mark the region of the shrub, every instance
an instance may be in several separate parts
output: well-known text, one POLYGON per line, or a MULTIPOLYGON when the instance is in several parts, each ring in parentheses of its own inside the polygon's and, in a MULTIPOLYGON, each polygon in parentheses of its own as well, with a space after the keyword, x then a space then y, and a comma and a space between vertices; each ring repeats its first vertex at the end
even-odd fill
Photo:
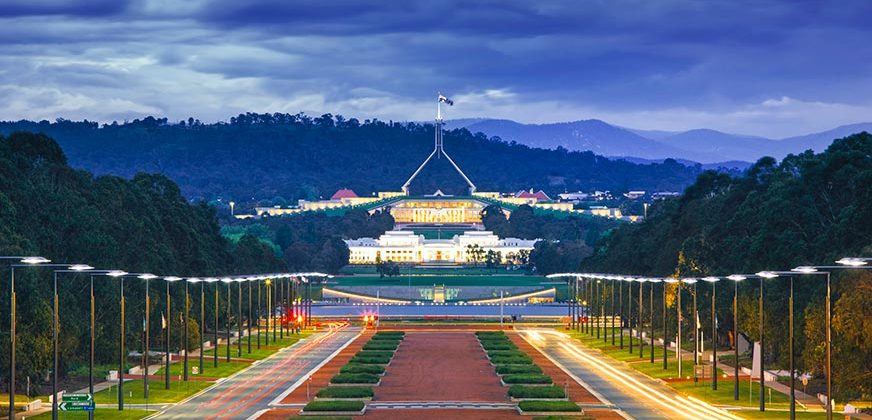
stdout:
POLYGON ((370 341, 401 341, 405 338, 403 336, 387 335, 382 336, 376 335, 375 335, 370 338, 370 341))
POLYGON ((496 373, 501 375, 512 374, 541 374, 542 372, 541 367, 534 365, 501 365, 496 367, 496 373))
MULTIPOLYGON (((384 373, 385 369, 383 366, 375 364, 354 364, 350 363, 340 368, 340 373, 365 373, 378 375, 384 373)), ((523 372, 526 373, 532 373, 530 372, 523 372)))
POLYGON ((390 357, 384 358, 386 357, 368 357, 354 356, 348 363, 363 364, 368 364, 385 365, 389 363, 391 359, 390 357))
POLYGON ((581 408, 573 402, 567 401, 523 401, 518 404, 520 409, 524 411, 545 412, 551 411, 554 412, 580 412, 581 408))
POLYGON ((490 358, 491 362, 495 365, 516 364, 532 364, 532 361, 530 357, 525 355, 525 357, 507 356, 497 356, 490 358))
POLYGON ((510 397, 517 398, 563 398, 566 396, 563 388, 554 385, 548 386, 534 386, 514 385, 509 388, 508 394, 510 397))
POLYGON ((399 345, 399 342, 383 341, 385 342, 380 341, 376 342, 369 342, 363 345, 362 350, 384 350, 393 351, 397 349, 399 345))
POLYGON ((314 401, 307 403, 303 410, 308 412, 327 411, 361 411, 365 405, 363 401, 314 401))
POLYGON ((551 384, 552 380, 549 376, 540 374, 509 374, 502 377, 503 382, 510 384, 551 384))
POLYGON ((365 350, 357 352, 356 356, 363 357, 385 357, 389 358, 393 357, 393 351, 373 350, 365 350))
POLYGON ((529 355, 522 351, 518 350, 489 350, 487 353, 489 357, 493 358, 494 357, 529 357, 529 355))
POLYGON ((486 343, 482 343, 482 347, 487 351, 498 350, 515 350, 519 348, 511 343, 500 343, 488 342, 486 343))
POLYGON ((405 336, 405 332, 401 331, 379 331, 379 332, 374 333, 373 338, 380 338, 389 337, 401 339, 405 336))
POLYGON ((373 397, 374 393, 371 387, 328 387, 321 390, 315 395, 320 398, 364 398, 373 397))
POLYGON ((374 384, 379 382, 379 377, 373 374, 363 373, 341 373, 331 378, 330 383, 341 384, 354 384, 358 383, 363 384, 374 384))

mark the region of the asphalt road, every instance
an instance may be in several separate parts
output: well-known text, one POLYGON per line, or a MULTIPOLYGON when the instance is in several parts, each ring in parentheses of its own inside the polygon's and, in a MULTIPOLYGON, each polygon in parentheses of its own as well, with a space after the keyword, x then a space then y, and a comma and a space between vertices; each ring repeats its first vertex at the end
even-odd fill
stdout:
POLYGON ((291 389, 293 385, 305 379, 307 374, 358 335, 361 330, 347 328, 339 331, 318 334, 281 351, 272 357, 265 359, 245 370, 220 382, 197 395, 165 410, 158 415, 158 419, 247 419, 257 412, 268 408, 269 404, 291 389))
POLYGON ((597 351, 584 347, 566 335, 553 330, 517 328, 522 337, 581 382, 585 387, 606 404, 620 410, 624 417, 638 419, 738 419, 731 414, 696 399, 691 399, 679 394, 669 387, 636 371, 622 363, 601 354, 597 351))

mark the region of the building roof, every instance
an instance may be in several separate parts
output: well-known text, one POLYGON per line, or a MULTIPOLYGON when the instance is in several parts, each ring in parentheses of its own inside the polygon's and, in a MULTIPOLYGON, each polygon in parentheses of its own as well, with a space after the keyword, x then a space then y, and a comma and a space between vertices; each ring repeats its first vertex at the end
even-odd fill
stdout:
POLYGON ((534 198, 540 201, 550 201, 550 198, 544 191, 540 190, 534 193, 532 189, 529 191, 523 191, 518 194, 517 197, 522 198, 534 198))
POLYGON ((349 189, 340 189, 335 193, 331 196, 331 200, 338 200, 346 198, 358 198, 358 196, 353 190, 349 189))

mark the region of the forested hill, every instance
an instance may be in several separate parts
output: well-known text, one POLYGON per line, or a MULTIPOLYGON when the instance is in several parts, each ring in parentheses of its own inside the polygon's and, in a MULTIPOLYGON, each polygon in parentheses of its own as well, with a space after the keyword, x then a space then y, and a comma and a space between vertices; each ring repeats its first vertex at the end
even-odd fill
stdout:
MULTIPOLYGON (((300 198, 328 197, 339 188, 351 188, 360 194, 398 189, 433 148, 433 125, 358 120, 329 115, 313 118, 300 114, 245 114, 231 119, 228 123, 202 124, 195 120, 173 123, 151 117, 123 124, 100 125, 92 122, 33 122, 25 121, 0 123, 0 134, 23 130, 45 133, 56 139, 69 157, 71 165, 100 174, 113 174, 129 177, 140 171, 162 173, 176 181, 188 198, 210 198, 221 196, 242 201, 280 197, 289 201, 300 198)), ((630 189, 682 191, 702 170, 669 160, 661 164, 637 164, 611 160, 586 152, 536 149, 460 129, 446 132, 444 142, 448 152, 478 187, 480 191, 512 191, 531 188, 542 189, 550 193, 579 190, 600 189, 623 191, 630 189)), ((432 193, 437 188, 451 188, 450 194, 464 191, 463 182, 442 158, 431 168, 426 169, 412 186, 414 193, 432 193)))
MULTIPOLYGON (((787 270, 800 265, 833 265, 838 258, 853 256, 872 256, 872 134, 860 133, 834 142, 824 153, 791 155, 778 164, 770 158, 761 159, 740 178, 706 171, 686 190, 683 198, 656 203, 649 211, 649 219, 642 223, 621 226, 599 244, 594 255, 582 263, 584 270, 656 276, 698 277, 704 275, 724 276, 735 273, 754 273, 763 270, 787 270)), ((872 377, 868 374, 872 359, 872 342, 868 325, 858 321, 872 317, 872 274, 865 270, 833 270, 833 354, 853 356, 832 358, 837 398, 848 399, 872 393, 872 377)), ((816 379, 823 377, 824 319, 826 284, 822 276, 797 276, 795 289, 798 368, 801 372, 810 371, 816 379)), ((787 364, 787 346, 788 280, 784 277, 766 281, 765 325, 767 366, 785 368, 787 364)), ((758 340, 758 284, 756 280, 739 282, 739 330, 758 340)), ((731 282, 719 282, 717 294, 721 336, 725 343, 732 323, 731 302, 733 295, 731 282)), ((708 302, 711 286, 700 281, 701 302, 708 302)), ((711 313, 703 303, 700 317, 707 320, 711 313)), ((685 307, 686 320, 693 320, 690 308, 685 307)), ((666 300, 674 307, 674 288, 672 298, 666 300)))

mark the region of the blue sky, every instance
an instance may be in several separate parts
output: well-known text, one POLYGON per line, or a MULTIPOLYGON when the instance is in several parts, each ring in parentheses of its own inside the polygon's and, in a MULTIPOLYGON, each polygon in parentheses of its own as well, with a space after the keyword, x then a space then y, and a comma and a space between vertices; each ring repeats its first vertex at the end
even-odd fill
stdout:
POLYGON ((680 130, 704 127, 737 133, 782 137, 832 128, 837 125, 872 120, 872 2, 861 0, 819 1, 529 1, 523 0, 459 1, 411 0, 395 1, 91 0, 3 0, 0 4, 0 119, 87 119, 101 121, 124 120, 149 115, 218 121, 243 112, 335 113, 362 119, 431 120, 435 93, 442 90, 457 102, 446 118, 493 117, 536 123, 597 118, 616 124, 643 129, 680 130))

